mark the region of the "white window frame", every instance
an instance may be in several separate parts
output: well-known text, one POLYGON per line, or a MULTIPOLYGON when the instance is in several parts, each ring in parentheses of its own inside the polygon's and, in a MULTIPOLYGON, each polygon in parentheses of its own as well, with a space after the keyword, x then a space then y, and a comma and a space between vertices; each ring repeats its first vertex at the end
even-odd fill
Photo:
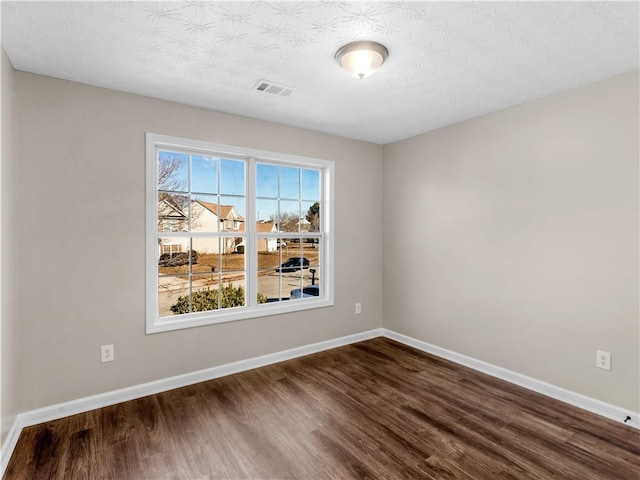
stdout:
POLYGON ((301 311, 334 305, 334 184, 335 167, 333 161, 194 140, 146 132, 146 334, 155 333, 253 318, 301 311), (246 241, 245 256, 245 306, 228 309, 193 313, 164 317, 159 317, 158 300, 158 238, 163 237, 163 232, 158 232, 157 161, 158 151, 172 149, 218 157, 229 156, 235 160, 240 159, 246 161, 245 176, 245 201, 246 205, 245 226, 246 241), (321 170, 321 206, 324 243, 320 260, 320 267, 323 274, 320 280, 321 295, 316 298, 305 298, 301 300, 290 300, 257 305, 257 270, 258 264, 255 202, 256 196, 256 182, 255 175, 257 162, 267 162, 271 164, 321 170))

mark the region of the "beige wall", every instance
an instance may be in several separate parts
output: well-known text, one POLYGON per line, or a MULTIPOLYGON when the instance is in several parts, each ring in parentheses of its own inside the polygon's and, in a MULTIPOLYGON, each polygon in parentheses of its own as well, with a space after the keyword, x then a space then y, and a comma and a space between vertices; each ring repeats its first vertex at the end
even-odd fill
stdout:
POLYGON ((17 71, 17 141, 19 160, 15 181, 19 192, 18 261, 12 280, 16 282, 21 328, 25 333, 18 359, 21 364, 20 409, 28 410, 107 391, 376 328, 382 326, 382 226, 379 215, 382 209, 382 146, 352 140, 35 75, 17 71), (335 307, 145 336, 144 148, 146 131, 239 146, 328 159, 336 161, 335 284, 335 307), (99 363, 99 345, 114 343, 116 361, 105 365, 99 363), (363 302, 363 314, 354 316, 354 302, 363 302))
POLYGON ((639 411, 639 279, 638 165, 639 155, 638 75, 637 71, 429 133, 384 147, 384 326, 412 337, 635 411, 639 411), (596 349, 613 352, 613 370, 608 372, 595 368, 596 349))
POLYGON ((18 412, 382 326, 384 273, 384 327, 627 408, 638 411, 638 76, 635 72, 390 145, 383 147, 280 125, 14 71, 3 54, 2 97, 3 354, 3 435, 18 412), (144 335, 144 135, 145 131, 336 160, 336 305, 330 308, 152 335, 144 335), (594 368, 596 348, 613 352, 613 369, 610 373, 594 368), (115 343, 116 362, 99 364, 99 344, 115 343), (9 99, 17 91, 16 146, 5 142, 14 134, 9 99), (355 301, 363 302, 363 315, 352 314, 355 301))
POLYGON ((0 67, 1 81, 1 150, 2 160, 0 168, 1 173, 0 177, 1 233, 0 243, 1 285, 0 336, 1 340, 0 351, 0 393, 0 446, 3 442, 19 410, 18 396, 19 364, 16 360, 18 349, 18 320, 15 309, 14 284, 9 280, 14 266, 14 236, 15 190, 13 182, 15 171, 14 128, 15 104, 14 98, 15 90, 15 72, 3 49, 0 49, 1 63, 0 67))

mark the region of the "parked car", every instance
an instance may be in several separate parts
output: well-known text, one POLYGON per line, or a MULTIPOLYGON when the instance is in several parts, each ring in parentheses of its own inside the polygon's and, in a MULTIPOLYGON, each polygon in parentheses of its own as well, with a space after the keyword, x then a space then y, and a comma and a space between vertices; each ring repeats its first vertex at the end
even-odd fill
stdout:
POLYGON ((290 294, 290 299, 297 299, 304 298, 315 297, 319 296, 320 291, 319 289, 319 285, 314 285, 292 290, 290 294))
POLYGON ((275 269, 278 272, 294 272, 301 269, 305 269, 309 268, 309 260, 303 257, 291 257, 281 264, 281 266, 275 269))

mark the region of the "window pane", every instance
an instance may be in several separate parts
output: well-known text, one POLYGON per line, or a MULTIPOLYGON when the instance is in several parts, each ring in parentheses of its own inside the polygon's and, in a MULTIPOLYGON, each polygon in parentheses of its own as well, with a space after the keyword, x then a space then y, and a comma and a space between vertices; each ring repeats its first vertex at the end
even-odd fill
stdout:
POLYGON ((244 247, 245 243, 243 237, 232 238, 228 237, 220 239, 223 247, 220 261, 221 263, 221 271, 226 272, 236 272, 245 270, 245 258, 244 247))
POLYGON ((283 298, 288 298, 291 291, 302 287, 303 283, 303 277, 306 271, 309 267, 308 259, 301 256, 301 244, 299 239, 291 239, 289 246, 289 254, 286 259, 275 271, 280 274, 280 280, 283 298), (298 240, 294 243, 292 240, 298 240))
POLYGON ((192 237, 192 249, 196 252, 192 261, 192 273, 208 273, 210 274, 219 272, 219 262, 220 240, 219 238, 204 237, 192 237))
POLYGON ((320 206, 319 202, 302 202, 301 205, 302 220, 301 221, 301 230, 308 232, 316 232, 320 231, 321 224, 320 219, 320 206))
POLYGON ((302 298, 312 298, 320 295, 320 280, 322 276, 322 272, 320 268, 320 244, 317 238, 305 238, 302 243, 302 256, 309 261, 309 269, 304 271, 302 275, 302 288, 291 294, 291 298, 295 299, 302 298))
POLYGON ((279 222, 279 231, 284 232, 299 232, 301 219, 300 218, 300 203, 297 201, 279 201, 280 209, 278 218, 279 222))
MULTIPOLYGON (((213 265, 214 257, 210 256, 214 254, 216 259, 220 248, 220 238, 202 237, 193 237, 191 240, 191 248, 196 252, 197 258, 194 259, 194 267, 202 262, 208 262, 203 265, 213 265)), ((194 271, 203 271, 201 270, 195 269, 194 271)))
POLYGON ((257 242, 257 251, 260 253, 264 253, 275 252, 279 247, 279 241, 274 238, 268 238, 260 236, 260 234, 276 232, 275 224, 271 222, 256 222, 256 232, 258 236, 256 240, 257 242))
POLYGON ((278 167, 273 165, 257 164, 256 192, 258 197, 264 197, 277 198, 278 186, 278 167))
POLYGON ((287 248, 282 252, 282 256, 285 260, 290 257, 302 257, 302 246, 300 243, 300 237, 292 237, 290 238, 283 238, 282 240, 287 243, 287 248))
POLYGON ((312 267, 320 265, 321 253, 321 244, 318 238, 307 238, 303 240, 302 247, 303 247, 302 254, 303 257, 309 260, 309 265, 312 267))
POLYGON ((258 272, 258 298, 265 299, 264 303, 269 303, 281 301, 282 297, 280 293, 281 289, 280 280, 280 275, 274 270, 258 272))
MULTIPOLYGON (((269 269, 273 270, 282 263, 280 251, 280 247, 282 243, 280 239, 271 239, 259 238, 257 242, 258 254, 258 269, 261 270, 269 269), (267 251, 263 249, 268 247, 273 250, 267 251)), ((285 255, 285 249, 283 248, 283 253, 281 254, 285 255)))
POLYGON ((291 291, 302 287, 304 274, 309 268, 309 259, 302 257, 302 244, 300 238, 283 238, 281 242, 283 246, 281 250, 283 262, 274 270, 279 276, 278 281, 282 298, 288 298, 291 291))
POLYGON ((281 241, 283 246, 282 251, 282 255, 283 261, 290 260, 294 258, 298 258, 302 257, 302 247, 300 238, 295 237, 293 238, 283 238, 281 241))
POLYGON ((221 159, 220 170, 221 174, 220 193, 230 195, 244 195, 245 189, 245 162, 226 159, 221 159))
POLYGON ((316 170, 310 170, 302 169, 302 186, 301 197, 303 200, 314 201, 320 201, 320 172, 316 170))
POLYGON ((179 298, 173 308, 174 312, 182 313, 190 307, 192 313, 217 310, 244 306, 246 301, 245 279, 244 275, 238 277, 232 281, 225 282, 221 285, 216 283, 212 284, 209 280, 208 276, 201 276, 197 275, 192 277, 192 293, 190 297, 187 295, 179 298))
POLYGON ((212 283, 209 276, 193 275, 192 280, 191 309, 192 313, 206 311, 217 310, 219 306, 219 287, 218 283, 212 283))
POLYGON ((220 202, 219 215, 220 231, 227 232, 245 232, 245 227, 244 223, 245 217, 245 199, 240 197, 221 197, 220 202))
POLYGON ((159 238, 158 243, 159 247, 158 254, 158 274, 163 275, 189 274, 189 238, 159 238))
POLYGON ((189 276, 177 276, 175 277, 159 277, 158 282, 158 300, 159 316, 164 317, 171 316, 182 313, 189 313, 189 305, 188 301, 189 289, 189 276), (181 297, 186 298, 186 301, 178 302, 181 297), (174 306, 174 312, 172 309, 174 306))
POLYGON ((214 195, 198 195, 193 197, 193 201, 191 203, 191 230, 195 232, 217 232, 220 224, 217 213, 218 211, 218 197, 214 195))
POLYGON ((282 277, 283 292, 290 300, 293 295, 294 298, 298 296, 300 291, 303 287, 303 270, 300 270, 293 273, 283 273, 282 277))
POLYGON ((164 192, 159 192, 158 197, 158 218, 157 227, 159 232, 171 232, 186 231, 188 227, 188 196, 184 194, 176 194, 164 192))
POLYGON ((270 200, 258 199, 256 202, 256 214, 257 220, 262 221, 277 221, 278 215, 278 200, 270 200))
POLYGON ((311 267, 303 272, 302 279, 302 287, 294 290, 290 292, 290 299, 294 300, 297 299, 314 298, 319 296, 321 292, 320 289, 320 268, 316 266, 317 267, 311 267))
POLYGON ((300 168, 280 167, 280 198, 295 199, 300 199, 300 168))
POLYGON ((173 238, 158 238, 158 257, 165 253, 172 254, 187 251, 188 247, 188 242, 185 240, 173 238))
POLYGON ((222 309, 232 308, 244 306, 246 303, 245 275, 236 275, 231 279, 226 279, 221 286, 221 300, 220 305, 222 309))
POLYGON ((216 158, 197 155, 191 155, 191 192, 200 193, 206 193, 213 194, 217 193, 217 160, 216 158))
POLYGON ((316 298, 322 295, 321 289, 320 285, 317 284, 312 286, 306 286, 302 288, 293 290, 290 295, 290 299, 293 300, 316 298))
POLYGON ((258 273, 258 292, 266 298, 266 302, 282 301, 288 299, 291 290, 302 286, 303 273, 309 269, 309 262, 301 257, 302 247, 299 238, 282 238, 276 240, 277 252, 258 252, 258 262, 260 271, 258 273))
POLYGON ((158 157, 157 172, 158 190, 186 192, 188 187, 188 154, 163 151, 158 151, 158 157))

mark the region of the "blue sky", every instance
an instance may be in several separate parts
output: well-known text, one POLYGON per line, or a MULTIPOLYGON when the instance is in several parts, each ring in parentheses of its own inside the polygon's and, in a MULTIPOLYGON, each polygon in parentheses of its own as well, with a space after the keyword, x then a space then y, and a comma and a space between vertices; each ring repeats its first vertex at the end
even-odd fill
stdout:
MULTIPOLYGON (((316 170, 304 169, 258 163, 256 167, 257 209, 258 219, 268 219, 278 211, 297 214, 303 217, 313 203, 320 200, 320 172, 316 170)), ((245 191, 246 165, 243 161, 197 155, 191 155, 191 180, 190 191, 201 200, 215 203, 218 193, 220 205, 235 205, 240 215, 246 216, 245 199, 245 191)), ((188 154, 161 151, 160 159, 171 157, 180 159, 181 163, 175 174, 175 179, 180 181, 186 192, 188 184, 188 154)))

